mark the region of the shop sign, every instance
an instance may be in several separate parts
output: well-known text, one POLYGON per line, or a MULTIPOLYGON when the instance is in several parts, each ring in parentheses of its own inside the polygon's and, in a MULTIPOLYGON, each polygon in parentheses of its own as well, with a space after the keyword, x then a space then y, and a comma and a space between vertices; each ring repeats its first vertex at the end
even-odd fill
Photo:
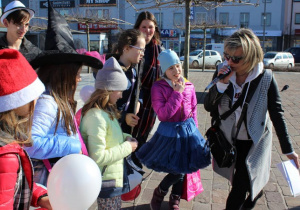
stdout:
MULTIPOLYGON (((75 1, 73 0, 66 1, 68 0, 64 0, 62 1, 51 1, 52 7, 55 8, 70 8, 75 7, 75 1)), ((41 1, 40 4, 40 8, 48 8, 48 2, 46 1, 41 1)))
POLYGON ((295 35, 300 35, 300 29, 295 29, 295 35))
POLYGON ((116 0, 80 0, 80 5, 78 6, 84 7, 93 6, 97 7, 102 6, 116 6, 116 0))
POLYGON ((161 37, 177 37, 177 33, 176 29, 161 29, 161 37))
MULTIPOLYGON (((92 23, 88 24, 89 26, 89 30, 93 31, 94 30, 100 30, 117 29, 117 25, 115 24, 111 24, 95 23, 92 23)), ((78 30, 85 30, 87 29, 87 25, 85 23, 78 23, 78 30)))

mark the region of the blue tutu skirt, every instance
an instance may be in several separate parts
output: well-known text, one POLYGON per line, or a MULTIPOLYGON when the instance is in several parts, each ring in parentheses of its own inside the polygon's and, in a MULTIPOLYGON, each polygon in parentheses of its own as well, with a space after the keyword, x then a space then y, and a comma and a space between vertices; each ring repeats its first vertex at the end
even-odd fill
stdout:
POLYGON ((211 162, 210 151, 206 141, 200 133, 192 117, 183 122, 161 122, 152 138, 141 147, 136 153, 136 155, 145 166, 156 171, 176 174, 183 173, 191 173, 208 166, 211 162))

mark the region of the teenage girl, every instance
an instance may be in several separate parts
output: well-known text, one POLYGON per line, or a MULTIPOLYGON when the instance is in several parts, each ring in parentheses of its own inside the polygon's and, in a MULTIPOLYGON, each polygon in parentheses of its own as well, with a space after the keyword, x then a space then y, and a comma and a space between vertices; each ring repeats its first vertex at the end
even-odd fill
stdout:
MULTIPOLYGON (((118 110, 122 111, 121 113, 121 117, 119 120, 123 132, 127 133, 131 133, 132 128, 138 124, 139 117, 137 116, 138 110, 140 106, 140 101, 137 100, 137 85, 140 79, 138 75, 141 73, 142 69, 143 63, 142 59, 144 55, 145 47, 146 43, 144 34, 138 30, 134 29, 129 29, 121 33, 116 48, 115 47, 116 58, 124 71, 128 81, 128 85, 126 89, 123 93, 122 98, 117 101, 118 110)), ((141 100, 142 93, 139 94, 141 100)))

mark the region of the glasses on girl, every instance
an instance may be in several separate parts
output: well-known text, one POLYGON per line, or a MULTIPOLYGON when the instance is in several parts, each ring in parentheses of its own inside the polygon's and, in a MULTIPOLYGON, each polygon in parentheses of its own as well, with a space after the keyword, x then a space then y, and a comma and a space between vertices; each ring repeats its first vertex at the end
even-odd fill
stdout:
POLYGON ((129 45, 131 47, 139 50, 141 54, 142 53, 145 53, 145 49, 138 47, 137 46, 129 45))
POLYGON ((224 57, 228 62, 231 58, 231 61, 236 64, 239 63, 240 60, 244 58, 243 56, 238 57, 236 56, 228 56, 230 55, 226 53, 224 52, 223 51, 224 57))

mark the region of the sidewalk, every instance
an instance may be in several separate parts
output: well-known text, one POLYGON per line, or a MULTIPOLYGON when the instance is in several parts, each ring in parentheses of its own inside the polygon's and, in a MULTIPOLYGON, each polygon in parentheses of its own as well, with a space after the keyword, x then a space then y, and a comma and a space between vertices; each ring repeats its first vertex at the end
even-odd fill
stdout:
MULTIPOLYGON (((286 159, 286 155, 282 155, 279 143, 273 128, 272 170, 269 182, 264 189, 264 195, 257 203, 255 210, 283 210, 287 209, 296 210, 300 210, 300 196, 292 198, 288 185, 277 168, 276 164, 286 159)), ((300 73, 274 72, 280 91, 284 85, 289 85, 289 88, 281 93, 282 104, 285 111, 285 116, 289 131, 295 151, 300 155, 300 73)), ((204 192, 197 196, 194 200, 189 202, 181 199, 180 209, 185 210, 220 210, 225 208, 225 204, 230 188, 229 182, 225 179, 213 172, 211 166, 201 170, 201 175, 204 192)), ((189 79, 195 85, 198 102, 198 119, 200 132, 204 135, 206 130, 210 125, 210 116, 204 109, 203 105, 204 95, 203 91, 205 87, 211 80, 214 71, 189 70, 189 79)), ((154 172, 150 174, 151 170, 145 168, 146 172, 145 177, 149 176, 142 185, 142 190, 138 198, 133 202, 123 202, 122 209, 149 210, 149 205, 154 188, 156 188, 165 175, 164 173, 160 173, 154 172)), ((86 85, 93 85, 94 80, 91 74, 82 74, 82 81, 79 85, 76 92, 75 97, 78 101, 78 109, 83 105, 79 97, 80 88, 86 85)), ((161 209, 168 209, 168 194, 165 198, 161 209)))

